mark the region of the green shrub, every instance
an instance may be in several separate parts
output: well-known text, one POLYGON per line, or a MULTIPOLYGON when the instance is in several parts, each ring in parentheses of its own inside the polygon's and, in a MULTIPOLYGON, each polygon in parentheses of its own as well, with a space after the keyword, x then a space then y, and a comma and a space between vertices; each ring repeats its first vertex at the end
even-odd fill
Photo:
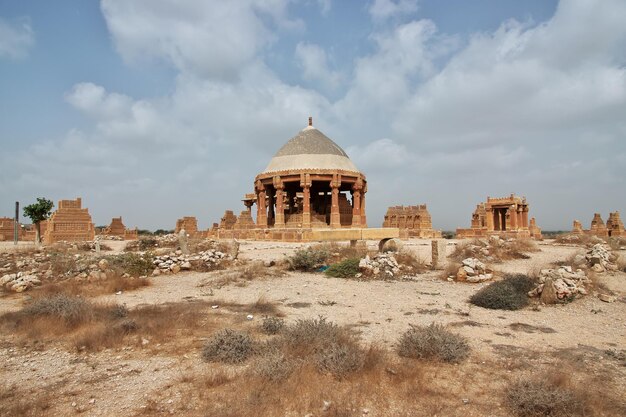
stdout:
POLYGON ((209 338, 203 347, 202 356, 205 361, 210 362, 221 362, 235 364, 241 363, 247 360, 254 352, 254 346, 252 338, 246 333, 227 328, 219 331, 209 338))
POLYGON ((559 417, 569 417, 586 415, 584 411, 584 402, 577 393, 565 387, 562 387, 544 380, 539 380, 521 379, 511 384, 506 391, 506 396, 507 404, 516 416, 521 417, 540 417, 544 416, 559 417))
POLYGON ((332 265, 325 271, 325 274, 332 277, 343 278, 350 278, 355 276, 359 271, 359 264, 360 260, 357 258, 351 258, 332 265))
POLYGON ((470 297, 470 303, 488 309, 517 310, 528 305, 529 301, 527 293, 533 288, 535 284, 533 280, 527 276, 522 274, 505 277, 502 281, 495 282, 483 288, 470 297))
POLYGON ((304 271, 312 271, 323 265, 325 261, 329 258, 330 254, 327 250, 323 249, 305 248, 307 249, 301 249, 296 251, 295 254, 288 258, 288 261, 292 269, 304 271))
POLYGON ((450 332, 441 325, 433 323, 428 326, 418 326, 414 325, 401 336, 397 346, 397 351, 399 356, 419 359, 433 359, 445 362, 456 363, 463 361, 469 355, 470 349, 468 342, 463 336, 450 332))

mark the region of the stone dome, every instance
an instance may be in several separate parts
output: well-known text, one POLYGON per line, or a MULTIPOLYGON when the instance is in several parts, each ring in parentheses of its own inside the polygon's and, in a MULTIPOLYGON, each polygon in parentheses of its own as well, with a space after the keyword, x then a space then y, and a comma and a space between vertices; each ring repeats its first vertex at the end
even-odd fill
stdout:
POLYGON ((310 124, 287 142, 274 156, 262 174, 287 171, 312 171, 316 170, 329 171, 345 171, 359 173, 360 172, 342 148, 321 132, 310 124))

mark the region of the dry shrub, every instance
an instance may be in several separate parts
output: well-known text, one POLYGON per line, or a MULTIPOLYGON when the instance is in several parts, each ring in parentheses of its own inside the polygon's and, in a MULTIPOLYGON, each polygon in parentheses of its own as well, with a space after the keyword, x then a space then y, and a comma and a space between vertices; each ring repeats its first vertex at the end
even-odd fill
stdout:
POLYGON ((289 377, 295 369, 297 365, 296 361, 288 357, 282 352, 278 350, 268 350, 256 360, 251 369, 252 374, 265 380, 272 382, 279 382, 283 381, 289 377))
POLYGON ((329 345, 335 342, 348 337, 346 330, 341 328, 334 323, 329 321, 323 316, 313 319, 299 319, 293 324, 285 328, 282 335, 282 341, 291 348, 300 349, 311 352, 320 347, 329 345))
POLYGON ((202 358, 208 362, 221 362, 231 364, 238 364, 247 360, 254 352, 254 343, 249 334, 228 328, 217 332, 209 338, 203 347, 202 354, 202 358))
POLYGON ((360 370, 363 366, 366 354, 355 339, 347 339, 339 342, 335 342, 329 345, 324 346, 316 352, 315 360, 318 370, 322 372, 327 372, 337 378, 341 378, 360 370))
POLYGON ((52 388, 48 385, 45 389, 41 389, 31 392, 27 396, 22 393, 19 386, 11 386, 2 384, 0 387, 0 415, 14 417, 38 417, 46 414, 52 405, 54 400, 53 395, 46 389, 52 388))
POLYGON ((453 363, 458 363, 467 358, 470 352, 470 347, 466 339, 462 336, 448 331, 442 325, 433 323, 428 326, 423 326, 411 325, 410 329, 403 334, 398 342, 397 348, 398 356, 419 359, 431 359, 453 363))
POLYGON ((288 257, 288 261, 291 269, 309 272, 318 268, 324 264, 330 256, 330 252, 324 247, 309 247, 309 248, 297 250, 292 256, 288 257))
POLYGON ((520 274, 507 276, 501 281, 494 282, 481 289, 470 297, 470 303, 480 307, 491 309, 516 310, 523 308, 529 304, 529 298, 527 294, 536 285, 535 281, 526 275, 520 274))
POLYGON ((580 393, 568 386, 567 379, 559 375, 557 378, 546 379, 532 378, 527 377, 518 379, 508 386, 505 393, 507 404, 513 413, 519 417, 540 417, 544 416, 559 417, 571 417, 588 415, 585 412, 585 400, 580 393))
POLYGON ((68 280, 52 283, 47 283, 39 287, 36 287, 29 292, 36 297, 43 297, 58 294, 65 294, 69 295, 91 297, 104 294, 112 294, 119 291, 129 291, 152 285, 148 278, 135 278, 116 275, 108 279, 91 282, 86 282, 75 279, 66 279, 68 280))
POLYGON ((559 235, 555 238, 555 243, 564 244, 575 244, 586 245, 592 242, 590 240, 598 237, 586 234, 563 233, 559 235))
POLYGON ((449 257, 455 261, 459 262, 467 258, 475 258, 485 262, 500 262, 505 260, 520 259, 529 259, 528 252, 536 252, 540 250, 533 240, 527 238, 513 239, 501 239, 491 238, 489 239, 474 239, 470 241, 464 241, 457 244, 454 250, 449 257))
POLYGON ((135 277, 149 275, 154 269, 154 265, 152 261, 152 257, 150 254, 140 255, 133 253, 125 253, 120 255, 110 256, 104 259, 108 260, 110 268, 117 272, 119 275, 128 274, 135 277))
POLYGON ((263 319, 260 328, 261 332, 268 335, 275 335, 281 332, 285 325, 284 320, 276 317, 267 317, 263 319))
POLYGON ((74 256, 66 252, 58 251, 49 253, 50 268, 54 275, 64 275, 69 272, 75 270, 77 265, 77 261, 74 256))
POLYGON ((184 350, 194 343, 193 336, 211 329, 215 322, 206 320, 206 312, 211 309, 206 303, 192 302, 142 306, 131 309, 116 304, 108 305, 96 304, 82 298, 70 296, 66 294, 43 295, 19 311, 7 313, 0 317, 0 329, 29 340, 59 340, 81 350, 97 351, 104 348, 140 343, 144 338, 154 342, 165 343, 176 339, 176 344, 170 346, 175 350, 184 350))
POLYGON ((402 250, 394 254, 394 257, 400 266, 405 268, 413 272, 418 273, 422 273, 426 272, 429 268, 425 261, 417 257, 413 252, 406 250, 402 250))
POLYGON ((28 318, 33 318, 44 317, 61 320, 69 327, 74 327, 92 319, 94 313, 93 305, 84 299, 63 294, 59 294, 49 297, 37 299, 21 311, 21 315, 28 318))

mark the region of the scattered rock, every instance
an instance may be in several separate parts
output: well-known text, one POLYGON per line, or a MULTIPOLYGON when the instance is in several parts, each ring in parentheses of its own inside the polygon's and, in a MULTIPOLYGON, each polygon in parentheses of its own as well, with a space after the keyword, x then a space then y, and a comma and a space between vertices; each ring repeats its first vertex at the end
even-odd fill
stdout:
POLYGON ((611 303, 615 302, 617 298, 614 296, 613 296, 606 294, 599 294, 598 297, 601 301, 609 303, 611 303))

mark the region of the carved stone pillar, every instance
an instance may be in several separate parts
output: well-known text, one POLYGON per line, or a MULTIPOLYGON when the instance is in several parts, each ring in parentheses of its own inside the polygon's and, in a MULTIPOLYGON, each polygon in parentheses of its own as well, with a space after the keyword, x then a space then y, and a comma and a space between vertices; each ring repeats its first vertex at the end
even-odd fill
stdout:
POLYGON ((300 179, 300 185, 303 190, 303 203, 302 224, 302 228, 311 228, 311 204, 310 191, 311 183, 310 174, 301 174, 300 179))
POLYGON ((257 181, 255 186, 255 190, 257 197, 257 226, 260 228, 266 228, 268 224, 267 221, 266 193, 265 188, 261 181, 257 181))
POLYGON ((353 204, 352 219, 352 228, 361 228, 361 197, 363 185, 362 180, 359 178, 355 183, 352 188, 352 200, 353 204))
POLYGON ((270 188, 267 193, 268 199, 267 198, 268 203, 268 207, 267 222, 269 227, 273 227, 275 222, 275 210, 274 208, 275 200, 274 196, 275 190, 274 190, 270 188))
POLYGON ((366 208, 366 201, 365 197, 367 190, 367 185, 368 184, 364 183, 361 196, 361 227, 365 228, 367 227, 366 208))
POLYGON ((522 224, 524 228, 528 228, 529 223, 528 218, 528 206, 524 206, 526 207, 523 207, 522 218, 522 224))
POLYGON ((275 176, 273 180, 275 191, 276 189, 276 206, 275 221, 274 226, 277 228, 285 228, 284 201, 284 184, 279 176, 275 176))
POLYGON ((494 231, 494 213, 493 209, 489 208, 486 208, 485 215, 486 225, 487 231, 494 231))
POLYGON ((339 202, 339 190, 341 183, 341 176, 337 174, 333 174, 333 178, 330 183, 331 189, 331 203, 330 226, 332 228, 337 228, 341 227, 340 221, 339 202))
POLYGON ((510 221, 509 229, 513 231, 517 230, 517 211, 514 205, 512 205, 507 211, 510 221))

